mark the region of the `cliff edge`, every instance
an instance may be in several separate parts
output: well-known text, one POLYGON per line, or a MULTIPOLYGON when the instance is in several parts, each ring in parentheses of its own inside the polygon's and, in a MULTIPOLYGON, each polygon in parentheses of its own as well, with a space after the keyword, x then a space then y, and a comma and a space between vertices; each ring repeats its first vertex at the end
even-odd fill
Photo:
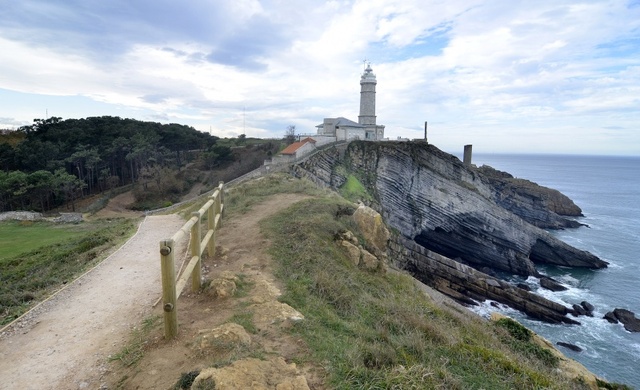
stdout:
MULTIPOLYGON (((480 278, 498 280, 493 275, 499 271, 524 276, 541 276, 535 266, 545 264, 596 269, 607 267, 607 263, 590 253, 573 247, 559 240, 538 226, 561 228, 572 226, 560 213, 567 215, 580 215, 581 211, 571 200, 558 192, 527 181, 525 186, 507 174, 485 168, 466 167, 459 159, 425 142, 374 142, 354 141, 341 148, 333 148, 319 153, 293 168, 295 175, 309 178, 318 183, 338 189, 351 177, 356 177, 372 196, 371 206, 381 213, 389 226, 398 231, 404 242, 414 242, 426 250, 471 268, 474 272, 467 272, 464 277, 448 277, 448 285, 440 284, 433 286, 451 295, 453 290, 475 299, 487 298, 502 301, 515 307, 528 305, 514 304, 522 298, 506 299, 506 293, 497 294, 504 299, 496 299, 495 294, 484 294, 471 287, 479 277, 471 275, 477 270, 483 274, 480 278)), ((572 310, 567 308, 557 308, 556 313, 566 321, 556 317, 553 321, 576 323, 565 316, 572 310)), ((528 313, 538 318, 548 320, 548 316, 537 313, 528 313)), ((416 273, 417 279, 429 281, 427 276, 416 273)), ((415 261, 398 260, 404 264, 415 264, 415 261)), ((542 299, 536 296, 526 298, 530 301, 542 299)), ((502 290, 516 289, 518 287, 506 286, 502 290)), ((410 251, 417 252, 412 245, 408 245, 410 251)))

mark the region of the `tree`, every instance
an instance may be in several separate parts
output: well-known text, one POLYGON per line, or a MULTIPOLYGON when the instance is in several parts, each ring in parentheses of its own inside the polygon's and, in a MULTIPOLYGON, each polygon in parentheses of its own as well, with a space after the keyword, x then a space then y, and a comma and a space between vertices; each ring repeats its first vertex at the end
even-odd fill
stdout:
POLYGON ((54 174, 53 184, 54 182, 54 193, 62 198, 66 202, 71 202, 73 212, 75 212, 75 201, 78 197, 78 193, 87 185, 85 183, 75 176, 68 173, 63 169, 58 169, 54 174))
POLYGON ((92 192, 94 183, 97 179, 95 176, 98 164, 101 160, 97 148, 91 148, 87 145, 78 145, 76 148, 76 152, 71 155, 67 160, 68 162, 72 163, 78 175, 78 178, 86 183, 91 194, 92 192))
POLYGON ((285 140, 287 144, 291 144, 295 141, 296 137, 295 132, 296 134, 296 126, 294 125, 288 125, 285 134, 285 140))
POLYGON ((0 170, 7 171, 12 170, 16 164, 14 162, 15 158, 15 153, 14 149, 10 144, 6 143, 0 143, 0 170))
POLYGON ((44 170, 39 170, 28 175, 27 180, 31 207, 35 210, 35 205, 38 204, 38 209, 43 212, 50 208, 50 200, 54 190, 54 177, 51 172, 44 170))
POLYGON ((230 147, 216 144, 203 154, 203 158, 208 169, 212 169, 222 163, 233 160, 232 152, 230 147))

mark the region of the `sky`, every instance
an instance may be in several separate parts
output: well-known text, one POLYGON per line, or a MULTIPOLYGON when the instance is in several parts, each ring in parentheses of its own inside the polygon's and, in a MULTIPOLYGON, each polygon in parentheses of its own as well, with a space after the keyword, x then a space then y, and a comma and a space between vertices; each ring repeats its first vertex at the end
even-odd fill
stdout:
POLYGON ((640 0, 535 0, 371 0, 365 1, 255 0, 0 0, 0 128, 15 129, 43 117, 81 118, 106 115, 150 121, 185 124, 220 137, 282 137, 291 124, 302 134, 313 134, 323 118, 341 116, 358 121, 360 78, 367 60, 377 77, 376 121, 386 126, 385 137, 424 138, 424 122, 428 121, 428 140, 443 150, 461 152, 464 144, 473 144, 474 153, 542 153, 640 155, 640 0))

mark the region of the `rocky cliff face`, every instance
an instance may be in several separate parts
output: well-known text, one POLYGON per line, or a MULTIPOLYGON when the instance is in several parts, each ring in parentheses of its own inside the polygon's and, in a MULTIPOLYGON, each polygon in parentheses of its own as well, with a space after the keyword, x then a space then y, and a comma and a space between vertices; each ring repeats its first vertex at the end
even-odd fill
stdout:
POLYGON ((556 190, 541 186, 524 179, 514 178, 511 174, 497 170, 489 166, 482 166, 474 170, 494 189, 492 199, 500 206, 512 212, 537 227, 548 229, 576 228, 582 225, 578 222, 562 216, 578 217, 582 215, 582 210, 568 197, 556 190))
POLYGON ((492 269, 525 276, 538 274, 533 263, 544 263, 575 267, 602 268, 608 264, 588 252, 573 248, 525 220, 524 216, 535 215, 537 220, 549 220, 559 217, 548 207, 555 202, 534 201, 530 195, 536 187, 532 182, 528 192, 512 190, 504 197, 502 187, 480 170, 464 166, 457 158, 423 142, 351 142, 344 151, 334 149, 312 157, 297 168, 298 174, 307 176, 325 185, 338 187, 345 181, 337 167, 341 166, 348 171, 355 172, 374 195, 378 203, 377 207, 389 225, 399 231, 405 237, 414 240, 425 248, 478 269, 492 269), (521 217, 512 212, 516 207, 521 217))
POLYGON ((410 273, 418 280, 463 303, 474 303, 470 299, 477 301, 489 299, 502 303, 519 310, 534 318, 553 323, 580 324, 566 315, 572 310, 562 305, 546 299, 533 293, 511 285, 503 281, 426 249, 412 241, 397 235, 389 244, 390 256, 397 260, 397 265, 410 273))
POLYGON ((574 226, 561 215, 579 216, 582 212, 572 201, 558 192, 486 167, 479 168, 467 167, 457 158, 423 142, 352 142, 347 145, 323 151, 294 167, 294 174, 337 189, 345 183, 347 174, 355 174, 375 198, 373 207, 382 214, 387 224, 398 231, 400 236, 390 252, 391 258, 417 278, 461 301, 464 296, 477 300, 490 299, 502 302, 546 321, 573 323, 566 316, 571 310, 509 285, 490 276, 496 270, 524 276, 538 275, 535 264, 547 264, 598 269, 608 264, 592 254, 575 248, 557 239, 539 227, 558 228, 574 226))

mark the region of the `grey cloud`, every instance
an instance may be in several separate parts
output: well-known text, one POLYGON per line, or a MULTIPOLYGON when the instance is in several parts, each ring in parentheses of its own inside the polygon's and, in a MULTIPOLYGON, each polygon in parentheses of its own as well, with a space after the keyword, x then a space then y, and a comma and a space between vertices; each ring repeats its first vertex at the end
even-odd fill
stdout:
POLYGON ((248 21, 245 25, 240 27, 228 38, 219 40, 214 49, 206 58, 210 62, 233 66, 243 69, 253 71, 261 70, 265 68, 265 64, 260 62, 260 58, 276 51, 283 49, 288 42, 285 36, 284 26, 274 22, 263 16, 255 16, 248 21))
POLYGON ((0 122, 1 126, 21 126, 29 124, 30 123, 25 123, 25 121, 16 120, 15 118, 5 117, 0 117, 0 122))
POLYGON ((146 102, 154 104, 159 103, 161 103, 166 100, 168 96, 163 94, 149 94, 151 95, 146 95, 141 97, 142 100, 146 102))
POLYGON ((26 0, 12 2, 7 6, 3 5, 3 11, 0 15, 0 34, 15 40, 28 42, 33 45, 47 46, 70 52, 81 52, 103 60, 108 60, 110 56, 117 56, 127 51, 130 46, 136 44, 145 44, 175 40, 208 43, 234 25, 234 21, 218 3, 201 0, 186 3, 163 0, 141 0, 137 1, 119 0, 100 2, 89 2, 81 0, 26 0))
POLYGON ((149 115, 148 114, 147 118, 152 121, 166 122, 170 120, 170 116, 164 113, 155 113, 157 114, 149 115))

